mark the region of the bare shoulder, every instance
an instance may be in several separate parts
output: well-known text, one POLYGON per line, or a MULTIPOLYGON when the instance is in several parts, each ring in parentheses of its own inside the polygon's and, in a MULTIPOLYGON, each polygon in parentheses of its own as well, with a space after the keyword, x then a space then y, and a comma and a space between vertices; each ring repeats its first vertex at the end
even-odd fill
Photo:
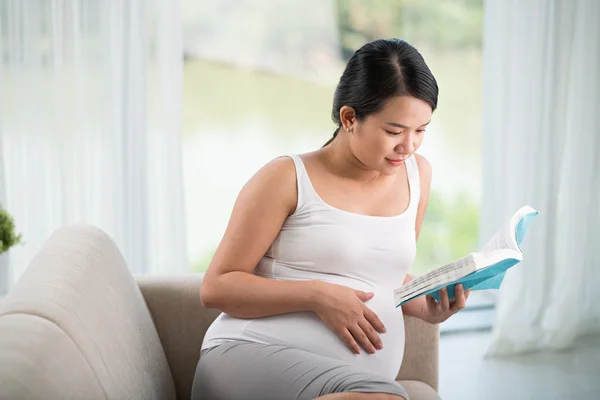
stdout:
POLYGON ((271 160, 258 170, 249 180, 243 188, 242 192, 249 192, 258 200, 264 200, 278 198, 279 202, 290 208, 290 214, 295 209, 297 196, 296 177, 296 172, 294 162, 290 157, 284 156, 271 160))
POLYGON ((417 164, 419 172, 420 180, 424 183, 428 183, 431 181, 432 173, 432 167, 430 162, 423 156, 415 153, 415 157, 417 164))
POLYGON ((253 178, 261 178, 266 179, 267 183, 271 184, 276 183, 283 183, 291 180, 295 182, 295 168, 293 160, 289 157, 285 156, 281 156, 272 160, 267 163, 257 171, 253 178))

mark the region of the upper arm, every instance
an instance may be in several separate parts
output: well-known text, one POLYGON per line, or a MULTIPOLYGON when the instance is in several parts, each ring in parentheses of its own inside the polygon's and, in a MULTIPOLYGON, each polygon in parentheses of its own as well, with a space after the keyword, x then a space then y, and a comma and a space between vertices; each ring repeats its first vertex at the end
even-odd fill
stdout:
POLYGON ((415 230, 417 239, 418 239, 421 227, 429 200, 432 173, 432 169, 431 165, 427 159, 419 154, 415 154, 416 159, 419 172, 420 184, 420 198, 417 213, 415 230))
POLYGON ((286 218, 295 210, 297 199, 295 168, 292 160, 288 157, 281 157, 272 161, 260 169, 242 188, 235 202, 226 230, 210 264, 203 280, 208 284, 215 278, 228 272, 237 271, 252 272, 279 233, 286 218))

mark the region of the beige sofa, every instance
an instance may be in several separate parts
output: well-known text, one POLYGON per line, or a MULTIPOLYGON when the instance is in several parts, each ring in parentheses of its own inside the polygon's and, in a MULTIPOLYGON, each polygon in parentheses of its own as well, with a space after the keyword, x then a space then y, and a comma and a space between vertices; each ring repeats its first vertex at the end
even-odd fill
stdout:
MULTIPOLYGON (((203 309, 199 300, 200 275, 136 277, 131 275, 121 254, 111 239, 102 231, 90 226, 78 225, 63 228, 54 233, 30 264, 9 295, 0 302, 0 399, 188 399, 204 333, 211 322, 217 315, 216 311, 203 309)), ((438 328, 407 316, 406 321, 407 338, 405 360, 398 377, 413 399, 437 399, 438 328)))

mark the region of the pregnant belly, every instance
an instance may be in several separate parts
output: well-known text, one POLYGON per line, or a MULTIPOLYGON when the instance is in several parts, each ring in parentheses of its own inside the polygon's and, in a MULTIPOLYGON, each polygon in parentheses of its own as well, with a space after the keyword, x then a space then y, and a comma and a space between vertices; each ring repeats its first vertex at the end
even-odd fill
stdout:
POLYGON ((383 349, 370 354, 361 348, 361 354, 354 354, 338 336, 325 325, 316 314, 309 312, 300 312, 256 319, 246 322, 241 336, 248 340, 294 347, 313 353, 323 355, 350 363, 392 379, 396 377, 401 364, 404 350, 404 323, 401 308, 395 308, 393 304, 393 295, 387 291, 377 292, 373 299, 365 304, 377 314, 386 328, 386 333, 379 334, 383 343, 383 349))

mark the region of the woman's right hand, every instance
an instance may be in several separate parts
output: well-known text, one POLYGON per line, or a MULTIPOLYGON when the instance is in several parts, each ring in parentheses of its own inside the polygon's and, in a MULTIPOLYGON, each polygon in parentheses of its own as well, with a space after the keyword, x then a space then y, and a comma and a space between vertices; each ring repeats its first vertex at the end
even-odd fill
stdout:
POLYGON ((340 337, 349 348, 358 355, 360 352, 359 345, 372 355, 377 349, 382 350, 383 346, 378 333, 385 333, 385 327, 376 314, 363 303, 372 298, 374 294, 352 289, 345 286, 324 282, 316 281, 316 299, 314 311, 327 326, 340 337))

